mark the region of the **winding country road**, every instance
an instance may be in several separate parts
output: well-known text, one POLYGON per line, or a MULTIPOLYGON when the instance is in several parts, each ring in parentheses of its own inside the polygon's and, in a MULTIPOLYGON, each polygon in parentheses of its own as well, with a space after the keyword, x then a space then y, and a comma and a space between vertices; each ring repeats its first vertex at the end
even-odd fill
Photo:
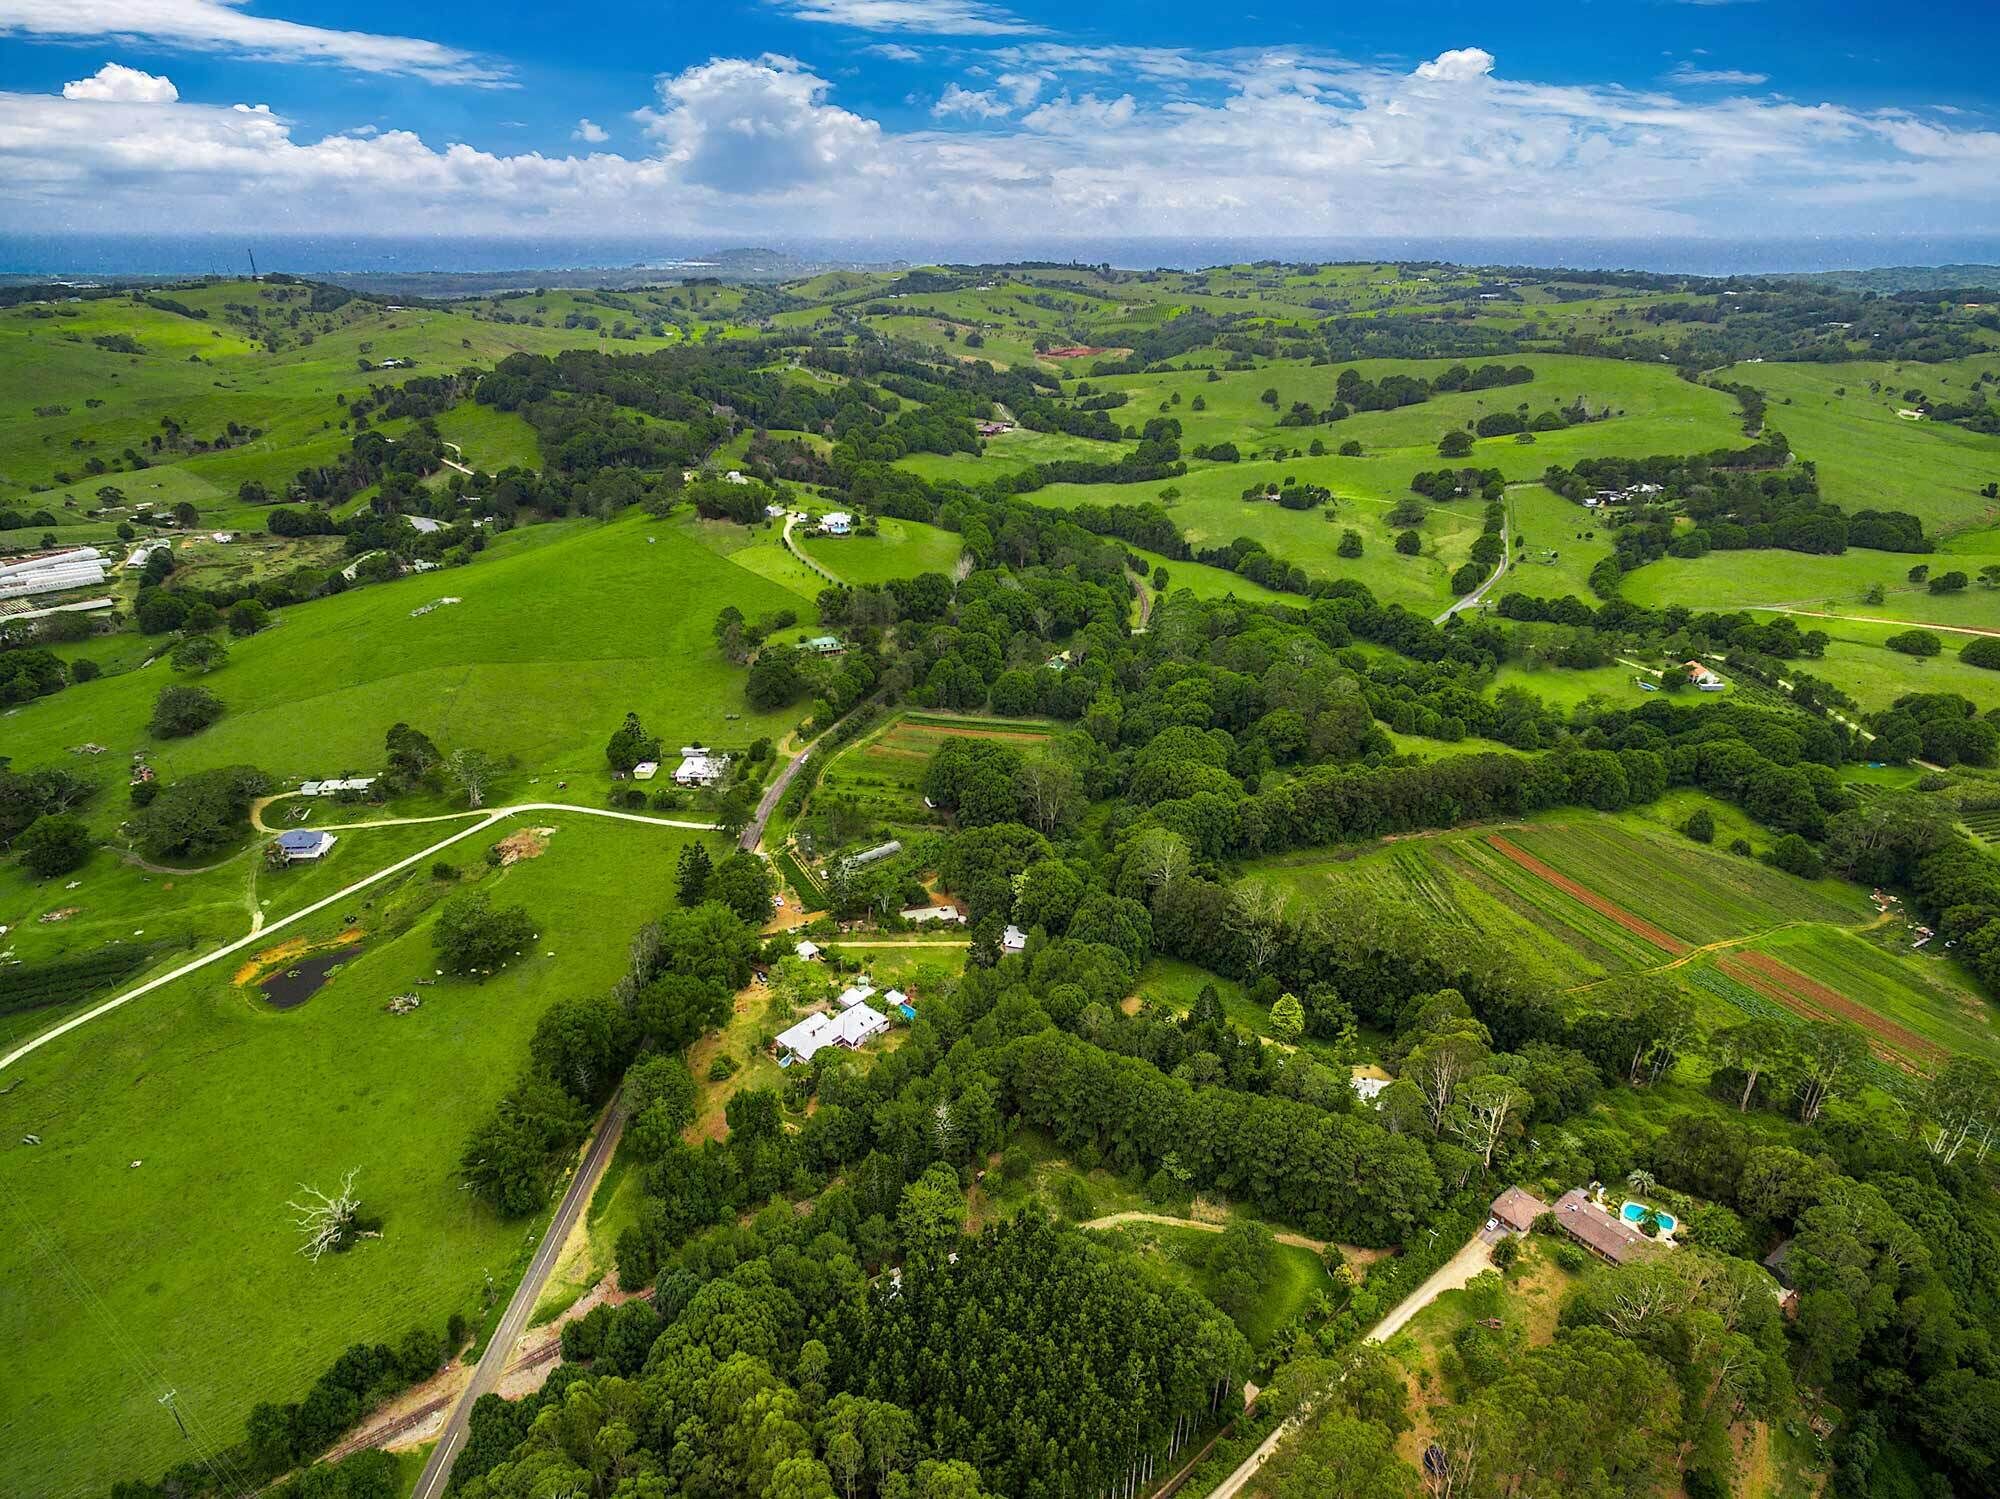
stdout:
POLYGON ((563 1247, 612 1158, 627 1117, 622 1089, 613 1099, 580 1167, 574 1174, 524 1274, 446 1422, 412 1492, 412 1499, 438 1499, 446 1490, 455 1460, 466 1436, 473 1407, 482 1396, 495 1390, 506 1372, 517 1340, 524 1332, 563 1247))
MULTIPOLYGON (((416 866, 450 846, 487 829, 512 816, 532 812, 575 814, 658 826, 716 832, 715 825, 652 817, 634 813, 553 802, 532 802, 446 817, 469 817, 477 819, 464 828, 293 913, 260 926, 254 923, 248 933, 97 1005, 28 1040, 0 1058, 0 1070, 6 1069, 54 1040, 172 982, 241 951, 278 930, 301 921, 394 874, 416 866)), ((437 816, 329 825, 324 830, 335 831, 343 827, 373 827, 423 823, 446 820, 437 816)))
POLYGON ((1454 602, 1434 619, 1435 624, 1443 626, 1456 614, 1477 606, 1484 600, 1488 593, 1506 574, 1511 562, 1510 518, 1503 519, 1500 535, 1504 549, 1497 567, 1476 589, 1454 602))

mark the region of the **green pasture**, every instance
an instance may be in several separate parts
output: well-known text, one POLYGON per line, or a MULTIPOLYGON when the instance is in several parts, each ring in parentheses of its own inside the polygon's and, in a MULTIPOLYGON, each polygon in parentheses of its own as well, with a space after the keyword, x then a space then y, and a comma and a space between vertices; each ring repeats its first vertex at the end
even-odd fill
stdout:
POLYGON ((1573 596, 1593 607, 1597 601, 1587 582, 1592 568, 1613 553, 1611 534, 1592 513, 1537 483, 1512 486, 1507 496, 1513 552, 1509 572, 1493 596, 1515 591, 1540 599, 1573 596))
POLYGON ((1994 365, 1990 355, 1938 365, 1877 361, 1836 364, 1770 363, 1731 366, 1716 378, 1754 385, 1767 393, 1766 423, 1787 435, 1797 456, 1815 461, 1823 494, 1849 511, 1868 508, 1906 511, 1920 516, 1929 532, 1942 535, 2000 523, 2000 503, 1978 495, 1980 487, 2000 477, 2000 439, 1941 422, 1901 418, 1896 412, 1911 408, 1904 392, 1915 388, 1933 399, 1962 399, 1975 374, 1994 365))
POLYGON ((1697 601, 1704 609, 1761 609, 1798 614, 1799 629, 1828 628, 1828 622, 1810 616, 1835 616, 2000 631, 2000 591, 1981 587, 1976 581, 1981 567, 2000 560, 2000 553, 1916 555, 1853 549, 1837 556, 1815 556, 1776 549, 1712 552, 1697 559, 1662 558, 1625 575, 1620 591, 1631 601, 1651 608, 1697 601), (1926 584, 1908 581, 1910 569, 1925 564, 1933 575, 1962 570, 1973 582, 1961 593, 1931 594, 1926 584), (1877 585, 1885 591, 1882 604, 1864 604, 1864 594, 1877 585))
POLYGON ((452 1169, 470 1124, 514 1078, 536 1018, 557 995, 608 986, 623 967, 628 935, 669 901, 674 857, 691 834, 591 818, 535 815, 558 829, 542 857, 484 875, 496 900, 525 905, 539 926, 536 947, 484 984, 452 980, 412 989, 433 971, 427 916, 396 935, 393 909, 424 911, 432 875, 418 868, 367 911, 361 899, 312 919, 308 931, 329 936, 351 915, 376 934, 318 995, 282 1014, 233 982, 224 961, 90 1023, 15 1065, 21 1084, 0 1100, 1 1271, 15 1292, 0 1301, 0 1338, 36 1375, 0 1385, 0 1439, 21 1492, 100 1492, 117 1478, 152 1474, 187 1451, 157 1397, 171 1387, 191 1425, 212 1448, 237 1439, 253 1402, 294 1399, 353 1340, 397 1340, 412 1323, 439 1328, 454 1309, 478 1316, 488 1273, 503 1299, 533 1244, 533 1224, 500 1221, 456 1185, 452 1169), (330 1188, 348 1168, 384 1236, 313 1265, 300 1258, 286 1204, 302 1180, 330 1188), (390 1017, 384 1001, 406 991, 423 997, 415 1014, 390 1017))
POLYGON ((203 680, 230 708, 223 720, 192 738, 155 743, 144 729, 155 694, 173 678, 165 664, 73 687, 15 710, 4 720, 18 768, 61 763, 64 747, 95 740, 120 764, 143 748, 166 779, 221 764, 254 763, 284 782, 380 769, 384 731, 400 719, 422 729, 448 750, 475 747, 529 772, 602 772, 602 744, 629 708, 668 743, 736 743, 785 732, 795 713, 753 711, 742 697, 742 673, 715 650, 711 626, 718 609, 732 603, 749 616, 800 605, 800 596, 718 556, 674 525, 636 515, 606 524, 572 521, 506 533, 471 565, 370 586, 285 611, 273 628, 232 645, 229 664, 203 680), (462 599, 417 618, 410 611, 446 595, 462 599))
POLYGON ((912 577, 926 572, 951 576, 965 544, 957 534, 924 523, 881 517, 876 535, 837 537, 809 534, 802 528, 794 529, 794 539, 802 549, 843 582, 854 586, 878 586, 892 579, 912 577))
POLYGON ((968 737, 997 740, 1025 751, 1034 748, 1055 730, 1046 722, 990 719, 915 712, 898 715, 839 749, 824 766, 813 794, 816 803, 840 802, 857 822, 912 830, 937 826, 943 818, 923 805, 923 780, 932 755, 951 739, 968 737))
MULTIPOLYGON (((1273 1244, 1268 1278, 1259 1287, 1255 1296, 1231 1315, 1254 1350, 1264 1350, 1291 1320, 1304 1311, 1314 1291, 1333 1293, 1335 1286, 1319 1256, 1310 1249, 1298 1245, 1273 1244)), ((1139 1257, 1164 1269, 1172 1278, 1211 1298, 1218 1292, 1220 1278, 1209 1268, 1208 1259, 1222 1235, 1195 1227, 1176 1227, 1150 1222, 1132 1222, 1105 1231, 1139 1257)))

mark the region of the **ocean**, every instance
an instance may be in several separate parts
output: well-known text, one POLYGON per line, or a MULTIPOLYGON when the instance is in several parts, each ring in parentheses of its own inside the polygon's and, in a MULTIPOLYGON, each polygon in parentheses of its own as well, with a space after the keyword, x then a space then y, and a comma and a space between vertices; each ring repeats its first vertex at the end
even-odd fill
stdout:
POLYGON ((230 274, 247 271, 253 253, 258 269, 306 275, 586 269, 657 268, 668 274, 698 273, 700 261, 752 244, 808 267, 1053 260, 1122 267, 1184 269, 1265 259, 1289 261, 1436 260, 1465 264, 1639 270, 1716 276, 1956 264, 2000 264, 2000 234, 1866 236, 1801 239, 1686 238, 1681 239, 1453 238, 1426 236, 1319 239, 1254 238, 838 241, 788 238, 506 238, 193 235, 44 235, 0 232, 0 274, 70 276, 230 274))

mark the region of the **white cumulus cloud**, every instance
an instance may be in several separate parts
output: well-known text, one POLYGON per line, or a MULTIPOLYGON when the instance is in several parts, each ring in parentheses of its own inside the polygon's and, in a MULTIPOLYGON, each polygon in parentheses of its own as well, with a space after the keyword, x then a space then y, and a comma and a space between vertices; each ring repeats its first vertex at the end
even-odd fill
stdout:
POLYGON ((152 75, 117 63, 106 63, 95 75, 64 84, 62 92, 64 98, 74 100, 97 100, 142 103, 172 103, 179 98, 178 90, 168 77, 152 75))
POLYGON ((1487 76, 1494 70, 1495 57, 1484 49, 1473 47, 1445 51, 1435 58, 1418 65, 1414 72, 1415 77, 1426 80, 1451 82, 1468 81, 1487 76))
POLYGON ((797 20, 844 26, 865 31, 941 35, 994 36, 1039 34, 1046 29, 986 0, 769 0, 797 20))
POLYGON ((591 144, 600 144, 609 140, 609 132, 599 125, 587 118, 581 118, 572 133, 572 138, 591 144))

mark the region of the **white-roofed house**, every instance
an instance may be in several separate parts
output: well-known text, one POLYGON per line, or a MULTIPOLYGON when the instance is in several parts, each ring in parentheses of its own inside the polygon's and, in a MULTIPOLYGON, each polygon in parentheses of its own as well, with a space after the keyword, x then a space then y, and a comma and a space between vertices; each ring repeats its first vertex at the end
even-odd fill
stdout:
POLYGON ((1001 944, 1003 950, 1010 952, 1019 952, 1024 950, 1027 936, 1017 926, 1009 924, 1002 933, 1001 944))
POLYGON ((654 778, 660 768, 658 762, 648 760, 639 762, 633 766, 631 773, 633 780, 644 781, 654 778))
POLYGON ((796 944, 795 953, 801 960, 812 961, 817 960, 821 953, 820 947, 815 943, 809 940, 802 940, 796 944))
POLYGON ((875 991, 872 984, 864 979, 842 991, 838 997, 838 1004, 845 1010, 861 1004, 872 996, 875 991))
POLYGON ((853 524, 853 517, 844 511, 827 512, 819 521, 819 529, 824 535, 851 535, 853 524))
POLYGON ((715 786, 726 776, 731 757, 713 753, 699 746, 683 746, 683 760, 674 773, 675 783, 685 786, 715 786))

